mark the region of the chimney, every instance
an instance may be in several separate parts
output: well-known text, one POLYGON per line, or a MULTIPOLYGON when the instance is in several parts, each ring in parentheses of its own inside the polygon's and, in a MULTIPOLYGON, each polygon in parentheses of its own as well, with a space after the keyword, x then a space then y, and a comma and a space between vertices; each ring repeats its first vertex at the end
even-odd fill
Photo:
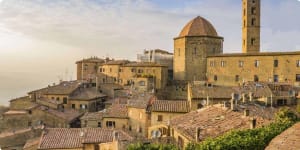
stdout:
POLYGON ((255 118, 251 118, 250 121, 250 129, 254 129, 256 126, 256 119, 255 118))
POLYGON ((113 131, 113 141, 118 141, 119 139, 119 133, 117 131, 113 131))
POLYGON ((250 111, 248 110, 250 109, 245 109, 244 111, 244 115, 245 117, 249 116, 250 111))
POLYGON ((251 92, 249 92, 250 102, 254 101, 253 100, 253 93, 251 92))
POLYGON ((209 96, 207 96, 207 106, 209 106, 209 96))
POLYGON ((235 109, 234 106, 234 93, 232 93, 231 96, 232 96, 231 101, 231 110, 233 111, 235 109))
POLYGON ((199 127, 196 128, 196 132, 195 135, 196 133, 195 138, 196 142, 198 142, 202 139, 200 139, 201 128, 199 127))
POLYGON ((246 96, 244 92, 242 95, 242 99, 243 103, 246 103, 246 96))

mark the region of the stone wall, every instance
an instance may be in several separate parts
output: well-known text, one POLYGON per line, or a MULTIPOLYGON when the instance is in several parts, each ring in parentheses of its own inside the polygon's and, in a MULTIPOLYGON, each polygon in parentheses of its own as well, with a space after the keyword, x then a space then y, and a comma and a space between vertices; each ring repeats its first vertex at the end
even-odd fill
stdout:
POLYGON ((208 81, 214 84, 219 85, 224 85, 233 86, 240 85, 244 82, 250 81, 254 81, 254 76, 256 75, 259 81, 273 81, 276 74, 278 77, 278 82, 288 82, 293 83, 296 85, 300 85, 300 81, 296 81, 296 74, 300 74, 300 67, 296 67, 296 63, 300 58, 300 53, 291 54, 287 54, 283 53, 279 55, 276 55, 274 53, 253 55, 231 55, 233 56, 228 55, 217 57, 209 57, 207 67, 208 81), (278 60, 278 67, 274 67, 274 60, 278 60), (223 66, 221 66, 221 60, 226 64, 223 66), (255 66, 255 61, 258 61, 258 67, 255 66), (242 66, 240 65, 241 61, 243 64, 242 66))

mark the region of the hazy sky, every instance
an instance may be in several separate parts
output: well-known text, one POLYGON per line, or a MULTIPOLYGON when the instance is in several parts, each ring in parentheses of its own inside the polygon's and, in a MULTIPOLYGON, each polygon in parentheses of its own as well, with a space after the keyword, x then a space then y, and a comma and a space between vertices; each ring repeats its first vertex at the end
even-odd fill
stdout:
MULTIPOLYGON (((58 81, 59 78, 70 79, 75 77, 75 60, 93 56, 123 58, 134 60, 137 53, 141 53, 145 49, 161 48, 173 52, 173 40, 188 21, 199 15, 208 19, 215 27, 219 35, 224 37, 224 52, 241 52, 241 0, 0 0, 0 103, 15 97, 25 95, 26 91, 45 86, 58 81)), ((262 0, 261 36, 262 51, 291 51, 300 50, 300 2, 296 0, 262 0)))

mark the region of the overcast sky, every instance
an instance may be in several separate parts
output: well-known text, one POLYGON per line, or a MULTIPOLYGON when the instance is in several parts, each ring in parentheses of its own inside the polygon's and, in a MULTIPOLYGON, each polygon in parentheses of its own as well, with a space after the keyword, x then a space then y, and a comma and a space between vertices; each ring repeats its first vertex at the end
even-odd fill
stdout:
MULTIPOLYGON (((224 37, 224 52, 241 52, 241 0, 0 0, 0 100, 7 97, 9 92, 15 91, 18 96, 22 92, 15 87, 30 89, 57 82, 58 78, 70 79, 75 77, 75 60, 93 56, 123 58, 134 60, 137 53, 141 53, 145 49, 152 49, 159 48, 173 52, 173 38, 177 36, 188 21, 199 15, 210 21, 216 29, 219 35, 224 37)), ((261 35, 261 51, 291 51, 300 50, 300 2, 296 0, 262 0, 261 35)), ((14 93, 8 95, 14 98, 14 93)))

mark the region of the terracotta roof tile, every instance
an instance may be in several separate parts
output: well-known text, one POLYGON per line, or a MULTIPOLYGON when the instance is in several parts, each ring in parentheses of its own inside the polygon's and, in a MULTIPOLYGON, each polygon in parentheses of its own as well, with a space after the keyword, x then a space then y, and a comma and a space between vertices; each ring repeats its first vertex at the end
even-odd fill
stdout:
POLYGON ((192 20, 185 25, 185 26, 182 30, 179 36, 179 37, 190 36, 213 36, 217 37, 218 35, 215 29, 211 23, 202 17, 198 16, 192 20))
POLYGON ((47 129, 47 131, 43 133, 42 137, 41 138, 40 143, 38 148, 41 149, 61 149, 78 148, 82 148, 84 143, 101 143, 112 142, 113 140, 113 135, 114 131, 118 133, 119 135, 119 139, 122 140, 133 140, 131 139, 133 138, 123 131, 119 130, 104 129, 98 128, 55 128, 51 129, 47 129))
POLYGON ((283 132, 272 140, 266 148, 266 150, 299 150, 300 148, 300 123, 297 123, 288 129, 283 132))
POLYGON ((68 95, 70 94, 75 90, 81 85, 81 81, 64 81, 60 83, 60 84, 52 86, 49 86, 45 88, 37 90, 30 92, 29 91, 29 95, 31 93, 36 93, 36 92, 47 95, 68 95))
POLYGON ((105 97, 107 96, 97 91, 96 87, 90 87, 88 88, 79 88, 75 90, 77 91, 74 91, 71 95, 69 99, 72 100, 89 100, 105 97))
POLYGON ((155 100, 153 104, 152 105, 151 111, 152 110, 154 112, 169 112, 186 113, 190 111, 189 106, 188 101, 178 101, 172 100, 174 101, 168 100, 155 100))
POLYGON ((72 109, 64 108, 64 110, 62 111, 55 109, 50 108, 45 106, 40 106, 35 109, 38 109, 45 112, 46 113, 52 114, 53 115, 59 118, 63 119, 67 122, 71 122, 75 119, 81 116, 84 113, 81 113, 76 110, 72 109))
POLYGON ((125 104, 112 104, 108 109, 104 111, 103 117, 116 118, 127 118, 128 116, 128 112, 127 105, 125 104))
POLYGON ((199 85, 196 85, 192 86, 192 98, 198 98, 196 99, 202 98, 200 99, 204 98, 206 99, 208 95, 211 98, 218 98, 231 99, 232 97, 232 93, 234 93, 238 92, 231 87, 227 87, 221 86, 208 87, 199 85))
POLYGON ((40 142, 40 138, 33 138, 35 139, 31 139, 27 140, 23 148, 24 149, 29 148, 33 146, 38 146, 39 142, 40 142))
MULTIPOLYGON (((243 116, 243 113, 235 112, 228 109, 222 108, 219 106, 211 106, 206 108, 191 112, 175 118, 171 120, 171 126, 177 130, 191 140, 195 140, 196 131, 197 127, 201 129, 201 141, 209 137, 216 137, 221 135, 224 133, 229 131, 233 129, 245 129, 250 127, 249 121, 250 117, 243 116)), ((257 127, 270 122, 267 120, 265 120, 260 117, 256 117, 257 121, 257 127)))
POLYGON ((134 62, 126 64, 122 67, 168 67, 166 65, 162 65, 157 63, 149 62, 134 62))

